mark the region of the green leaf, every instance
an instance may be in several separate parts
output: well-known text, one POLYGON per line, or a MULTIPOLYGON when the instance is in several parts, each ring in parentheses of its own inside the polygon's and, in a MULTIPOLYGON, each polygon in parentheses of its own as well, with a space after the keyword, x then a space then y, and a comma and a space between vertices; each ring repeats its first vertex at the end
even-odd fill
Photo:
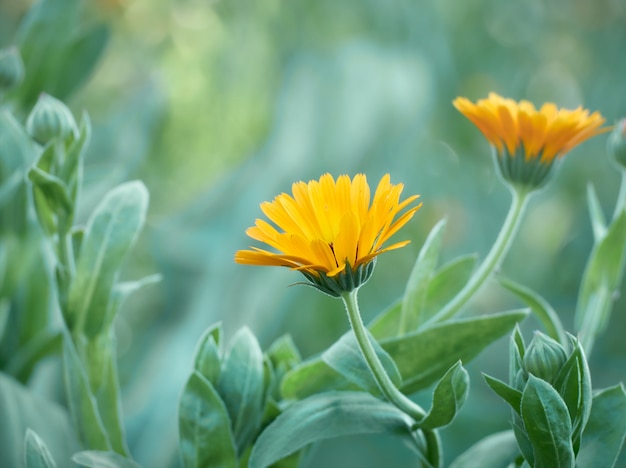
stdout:
POLYGON ((179 407, 179 423, 180 449, 184 468, 217 466, 226 468, 230 467, 234 468, 238 466, 234 442, 231 430, 231 424, 226 407, 214 387, 199 372, 194 371, 189 378, 181 396, 179 407))
POLYGON ((491 389, 499 396, 503 399, 514 409, 516 413, 520 414, 521 401, 522 397, 522 392, 508 385, 500 380, 485 374, 482 375, 491 389))
POLYGON ((48 448, 42 439, 34 431, 29 428, 26 431, 24 442, 24 450, 25 468, 56 468, 56 464, 48 448))
POLYGON ((110 312, 110 297, 122 263, 128 251, 134 242, 144 222, 148 203, 148 193, 143 183, 135 181, 123 184, 110 191, 95 210, 87 223, 80 255, 76 267, 76 274, 70 288, 68 308, 66 319, 70 330, 82 330, 89 336, 96 336, 110 326, 114 318, 110 312))
POLYGON ((587 198, 593 233, 594 235, 594 239, 597 243, 605 236, 607 228, 606 224, 606 220, 593 185, 588 183, 587 190, 587 198))
POLYGON ((620 384, 613 387, 601 390, 594 395, 590 416, 582 436, 582 442, 576 465, 582 467, 611 467, 615 465, 626 437, 626 393, 620 384))
POLYGON ((267 350, 266 354, 269 358, 275 371, 279 374, 279 378, 286 372, 290 370, 298 364, 302 362, 301 356, 294 342, 290 335, 283 335, 274 341, 267 350))
POLYGON ((269 425, 256 441, 249 462, 249 468, 264 468, 293 453, 311 443, 330 438, 355 434, 378 433, 390 432, 410 436, 409 429, 410 419, 393 406, 365 393, 355 392, 341 392, 319 394, 294 404, 288 408, 269 425))
POLYGON ((224 358, 218 384, 218 390, 228 410, 232 424, 235 441, 240 454, 252 440, 260 427, 264 405, 264 378, 263 355, 255 337, 249 329, 245 327, 237 332, 231 341, 229 349, 224 358))
MULTIPOLYGON (((354 383, 363 389, 378 396, 381 396, 381 391, 372 374, 361 352, 355 337, 354 332, 351 330, 346 333, 326 351, 321 356, 323 361, 350 381, 354 383)), ((400 387, 402 378, 392 358, 383 350, 375 339, 370 336, 370 340, 378 357, 390 378, 396 387, 400 387)))
POLYGON ((469 376, 466 370, 462 366, 459 360, 455 365, 450 368, 439 381, 434 389, 431 408, 429 412, 423 420, 418 423, 419 428, 432 429, 446 426, 452 422, 458 412, 465 402, 467 398, 469 390, 469 376))
POLYGON ((368 328, 374 337, 379 340, 386 338, 392 338, 398 335, 398 324, 402 310, 403 302, 402 300, 398 300, 374 318, 372 322, 368 326, 368 328))
POLYGON ((575 322, 576 329, 580 332, 581 340, 585 349, 589 353, 594 339, 605 329, 609 319, 612 302, 612 295, 619 287, 623 273, 626 254, 626 210, 624 210, 612 222, 603 238, 595 244, 587 263, 583 277, 576 309, 575 322))
POLYGON ((477 355, 490 344, 511 330, 516 323, 524 319, 528 314, 528 310, 518 310, 471 318, 453 320, 435 324, 429 327, 401 337, 381 341, 381 345, 393 358, 403 378, 403 385, 401 389, 404 393, 413 393, 426 387, 433 383, 443 376, 448 369, 459 360, 467 363, 477 355))
POLYGON ((428 285, 435 270, 437 263, 446 221, 442 219, 433 227, 421 249, 406 286, 402 304, 398 327, 398 334, 400 335, 416 330, 419 325, 425 321, 424 315, 424 308, 428 289, 428 285))
POLYGON ((521 404, 521 413, 526 433, 533 447, 534 461, 534 468, 560 467, 565 468, 574 466, 575 457, 571 439, 572 426, 566 404, 555 390, 547 382, 530 375, 523 393, 521 404))
POLYGON ((2 466, 11 467, 19 467, 24 466, 24 444, 28 429, 37 433, 41 439, 46 441, 47 448, 52 458, 58 462, 60 466, 69 466, 71 456, 78 448, 78 443, 69 417, 65 409, 53 402, 46 400, 35 394, 12 378, 0 372, 0 450, 2 466))
POLYGON ((195 354, 194 365, 195 370, 197 371, 213 385, 217 385, 218 380, 221 368, 221 357, 220 346, 222 334, 222 330, 221 323, 216 323, 208 328, 203 334, 198 343, 195 354))
MULTIPOLYGON (((8 300, 3 298, 4 299, 0 299, 0 343, 1 343, 9 320, 10 304, 8 300)), ((2 271, 1 273, 2 266, 0 266, 0 278, 2 275, 2 271)))
POLYGON ((57 214, 62 213, 67 215, 73 211, 73 205, 68 192, 67 188, 61 179, 34 166, 31 169, 28 174, 29 179, 36 189, 40 190, 43 195, 48 202, 53 213, 57 214))
POLYGON ((303 362, 285 374, 281 384, 281 392, 284 399, 303 399, 315 394, 335 390, 359 390, 357 385, 349 381, 342 375, 333 369, 320 358, 322 357, 317 357, 303 362))
POLYGON ((92 468, 140 468, 140 465, 132 460, 121 455, 115 452, 93 451, 82 451, 73 455, 72 460, 79 465, 92 468))
POLYGON ((516 324, 513 332, 510 338, 509 345, 509 382, 513 385, 515 385, 515 381, 520 371, 524 372, 522 363, 525 352, 525 344, 518 325, 516 324))
POLYGON ((43 329, 40 333, 18 349, 6 365, 6 372, 12 375, 21 381, 25 381, 32 372, 39 361, 51 355, 61 354, 63 339, 61 332, 43 329))
POLYGON ((474 269, 477 257, 474 253, 456 258, 439 268, 428 284, 428 288, 425 303, 423 317, 425 322, 447 304, 465 285, 471 276, 474 269))
POLYGON ((469 467, 492 468, 503 468, 511 465, 519 455, 519 451, 514 433, 510 430, 489 435, 475 444, 454 460, 449 468, 465 468, 469 467))
POLYGON ((565 334, 564 328, 557 314, 548 302, 538 294, 532 290, 501 275, 496 275, 496 278, 501 286, 507 289, 516 295, 527 305, 531 308, 532 311, 542 324, 549 336, 564 346, 567 345, 567 338, 565 334))
POLYGON ((66 337, 64 341, 63 356, 65 383, 70 411, 76 428, 82 441, 87 448, 105 451, 111 450, 111 445, 98 410, 98 404, 90 388, 88 377, 70 337, 66 337))

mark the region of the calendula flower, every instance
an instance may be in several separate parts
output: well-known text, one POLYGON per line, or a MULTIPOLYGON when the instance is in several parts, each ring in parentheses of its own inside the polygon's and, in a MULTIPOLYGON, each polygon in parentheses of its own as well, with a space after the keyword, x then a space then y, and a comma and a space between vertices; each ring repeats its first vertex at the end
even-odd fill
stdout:
POLYGON ((609 129, 601 127, 606 120, 597 112, 591 113, 582 107, 572 110, 560 109, 553 103, 544 103, 538 111, 533 104, 523 100, 519 102, 490 93, 487 99, 483 99, 473 103, 466 98, 459 97, 453 101, 454 106, 476 126, 493 146, 497 155, 496 159, 502 175, 507 181, 532 188, 540 187, 546 180, 555 162, 576 146, 586 140, 609 129))
POLYGON ((383 252, 400 248, 408 244, 408 239, 383 248, 386 241, 410 220, 421 204, 400 213, 420 196, 414 195, 400 202, 403 184, 391 184, 388 173, 382 178, 370 203, 370 190, 365 175, 359 173, 352 180, 345 174, 335 180, 329 173, 317 180, 293 183, 291 195, 282 192, 271 202, 261 203, 261 210, 274 225, 257 218, 255 225, 246 231, 248 236, 273 248, 276 252, 255 248, 237 251, 235 261, 242 264, 288 267, 299 271, 317 288, 335 297, 358 287, 366 281, 372 273, 375 258, 383 252))

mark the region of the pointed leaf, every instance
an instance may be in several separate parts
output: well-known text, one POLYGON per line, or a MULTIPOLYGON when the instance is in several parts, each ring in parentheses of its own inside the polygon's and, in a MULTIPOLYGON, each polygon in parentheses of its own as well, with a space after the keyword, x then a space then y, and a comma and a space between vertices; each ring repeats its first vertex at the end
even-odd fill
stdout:
POLYGON ((194 368, 213 385, 217 385, 221 368, 221 356, 220 345, 222 337, 222 332, 221 321, 206 329, 197 345, 194 361, 194 368))
POLYGON ((465 468, 474 466, 484 468, 500 468, 510 466, 520 454, 513 431, 509 430, 493 434, 486 437, 475 444, 454 460, 449 468, 465 468))
POLYGON ((587 198, 590 217, 595 241, 598 242, 605 236, 607 228, 606 224, 606 220, 593 185, 588 183, 587 190, 587 198))
POLYGON ((249 468, 264 468, 293 453, 311 443, 330 438, 348 435, 385 432, 409 435, 410 419, 393 406, 365 393, 355 392, 340 392, 319 394, 294 404, 288 408, 269 425, 256 441, 249 462, 249 468))
POLYGON ((392 338, 398 336, 398 324, 402 310, 403 302, 402 300, 398 300, 386 309, 376 317, 374 319, 368 326, 368 328, 372 334, 377 339, 392 338))
POLYGON ((421 249, 406 286, 403 300, 398 328, 398 334, 401 335, 415 330, 425 319, 423 315, 428 288, 429 283, 437 265, 443 235, 446 222, 445 219, 438 222, 433 228, 421 249))
POLYGON ((434 390, 431 408, 429 412, 423 420, 418 423, 419 428, 433 429, 446 426, 452 422, 458 412, 465 402, 467 398, 469 390, 469 376, 466 370, 462 366, 459 360, 455 365, 450 368, 437 384, 434 390))
POLYGON ((510 405, 516 413, 520 414, 520 409, 522 396, 522 392, 508 385, 500 380, 484 374, 482 374, 490 388, 510 405))
MULTIPOLYGON (((322 355, 322 360, 332 368, 349 380, 365 390, 376 395, 380 395, 381 391, 372 374, 358 346, 354 332, 351 330, 346 333, 326 351, 322 355)), ((369 337, 376 353, 387 373, 396 387, 401 386, 401 377, 397 367, 392 359, 380 346, 373 337, 369 337)))
POLYGON ((24 441, 24 450, 25 468, 56 468, 56 464, 48 448, 44 442, 31 428, 27 429, 24 441))
POLYGON ((589 419, 583 433, 581 446, 577 461, 578 466, 585 467, 589 466, 606 467, 614 466, 622 448, 626 435, 626 393, 620 384, 613 387, 602 390, 595 394, 589 419))
POLYGON ((533 447, 534 463, 534 468, 563 467, 574 467, 575 456, 570 438, 572 427, 567 407, 557 392, 547 382, 530 375, 522 396, 521 413, 526 433, 533 447))
POLYGON ((179 420, 180 450, 183 462, 184 468, 197 468, 213 466, 218 466, 226 468, 234 468, 238 466, 236 452, 233 437, 231 431, 231 424, 225 404, 209 381, 198 372, 194 371, 188 380, 181 397, 179 405, 179 420))
POLYGON ((315 394, 336 390, 359 390, 359 386, 348 380, 341 374, 332 368, 325 362, 319 356, 303 362, 285 374, 281 384, 281 393, 284 399, 295 399, 300 400, 315 394))
POLYGON ((68 310, 66 316, 66 320, 70 329, 84 330, 88 336, 95 336, 111 325, 114 317, 109 316, 109 300, 123 260, 136 238, 144 222, 148 203, 148 193, 142 182, 129 182, 115 188, 107 194, 88 221, 76 269, 76 276, 70 287, 68 310))
POLYGON ((237 332, 231 341, 229 349, 223 361, 218 383, 218 390, 227 408, 232 422, 234 437, 240 453, 252 440, 260 426, 263 412, 264 379, 263 355, 255 337, 249 329, 244 327, 237 332))
POLYGON ((93 468, 142 468, 136 462, 115 452, 93 451, 83 451, 75 454, 72 458, 74 462, 82 466, 93 468))
POLYGON ((500 285, 517 295, 525 304, 529 306, 537 318, 541 322, 549 336, 564 346, 568 343, 563 326, 557 314, 548 302, 542 297, 534 291, 511 280, 498 274, 496 277, 500 285))

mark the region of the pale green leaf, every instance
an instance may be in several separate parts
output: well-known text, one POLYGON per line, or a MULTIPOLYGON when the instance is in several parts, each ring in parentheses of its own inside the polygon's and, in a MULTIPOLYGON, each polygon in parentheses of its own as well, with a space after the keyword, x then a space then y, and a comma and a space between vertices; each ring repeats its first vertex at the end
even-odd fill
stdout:
POLYGON ((525 431, 533 447, 534 463, 534 468, 549 468, 558 467, 563 468, 574 467, 575 457, 571 439, 572 426, 566 404, 555 390, 546 382, 530 374, 522 396, 521 411, 525 431))
POLYGON ((576 464, 581 467, 601 468, 614 466, 622 448, 626 437, 626 393, 620 384, 613 387, 601 390, 594 395, 590 416, 582 436, 582 442, 576 464))
POLYGON ((438 382, 433 392, 432 403, 431 408, 425 418, 418 423, 419 428, 432 429, 443 427, 451 423, 460 409, 466 401, 469 391, 469 376, 466 370, 462 366, 460 361, 456 361, 458 362, 450 368, 438 382))
POLYGON ((31 428, 27 429, 24 441, 24 454, 25 468, 56 468, 56 464, 48 448, 45 443, 31 428))
POLYGON ((504 468, 509 466, 520 455, 516 439, 513 432, 509 430, 492 434, 484 438, 472 446, 452 462, 449 468, 466 468, 470 467, 491 468, 504 468))
POLYGON ((82 451, 73 455, 72 460, 79 465, 91 468, 140 468, 140 465, 132 460, 115 452, 93 451, 82 451))
POLYGON ((226 407, 219 395, 210 382, 195 370, 188 380, 181 397, 179 405, 179 423, 180 449, 184 468, 199 468, 213 466, 228 468, 238 467, 235 446, 231 430, 231 424, 226 407))
POLYGON ((428 289, 428 285, 436 268, 446 222, 444 218, 438 222, 432 229, 423 245, 413 268, 405 289, 398 326, 398 334, 401 335, 415 330, 419 325, 425 321, 424 310, 428 289))
POLYGON ((587 190, 587 198, 590 217, 595 241, 598 242, 605 236, 607 228, 606 224, 606 220, 593 185, 588 183, 587 190))
POLYGON ((485 374, 483 376, 489 386, 494 392, 508 403, 516 413, 520 414, 520 409, 522 396, 522 392, 508 385, 500 380, 485 374))
POLYGON ((218 380, 221 368, 221 356, 220 345, 222 337, 222 332, 221 323, 216 323, 205 330, 197 345, 194 361, 194 368, 213 385, 217 385, 218 380))
POLYGON ((134 242, 144 222, 148 201, 148 193, 143 183, 135 181, 123 184, 113 189, 107 194, 88 220, 77 265, 75 278, 70 287, 68 309, 66 319, 71 330, 82 330, 89 336, 95 336, 111 325, 114 317, 110 316, 110 297, 122 263, 128 251, 134 242))
POLYGON ((268 426, 258 438, 253 448, 249 463, 249 468, 264 468, 314 442, 330 438, 355 434, 378 433, 393 433, 409 435, 410 419, 395 407, 366 393, 354 392, 332 392, 312 396, 289 407, 268 426))

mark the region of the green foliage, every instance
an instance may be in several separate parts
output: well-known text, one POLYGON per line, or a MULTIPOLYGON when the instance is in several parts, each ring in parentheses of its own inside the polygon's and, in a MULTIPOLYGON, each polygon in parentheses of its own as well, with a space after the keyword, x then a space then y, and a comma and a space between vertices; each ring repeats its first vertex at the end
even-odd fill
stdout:
POLYGON ((114 452, 92 451, 83 451, 73 454, 72 461, 82 466, 93 468, 138 468, 141 466, 126 457, 114 452))
POLYGON ((463 468, 471 466, 479 466, 483 468, 500 468, 509 466, 514 463, 519 453, 516 440, 513 431, 504 431, 487 436, 475 444, 458 457, 451 463, 450 468, 463 468))
POLYGON ((345 392, 317 394, 294 404, 273 421, 261 435, 254 446, 249 462, 250 468, 264 468, 313 442, 343 435, 386 432, 396 433, 411 440, 409 428, 410 422, 404 414, 393 406, 365 393, 345 392))
POLYGON ((418 422, 419 428, 432 429, 443 427, 451 423, 466 400, 469 392, 469 375, 459 361, 447 371, 437 384, 433 392, 432 405, 430 410, 424 419, 418 422))
POLYGON ((24 440, 24 454, 25 462, 24 464, 26 468, 56 468, 56 465, 49 450, 41 438, 33 431, 29 428, 26 432, 24 440))

